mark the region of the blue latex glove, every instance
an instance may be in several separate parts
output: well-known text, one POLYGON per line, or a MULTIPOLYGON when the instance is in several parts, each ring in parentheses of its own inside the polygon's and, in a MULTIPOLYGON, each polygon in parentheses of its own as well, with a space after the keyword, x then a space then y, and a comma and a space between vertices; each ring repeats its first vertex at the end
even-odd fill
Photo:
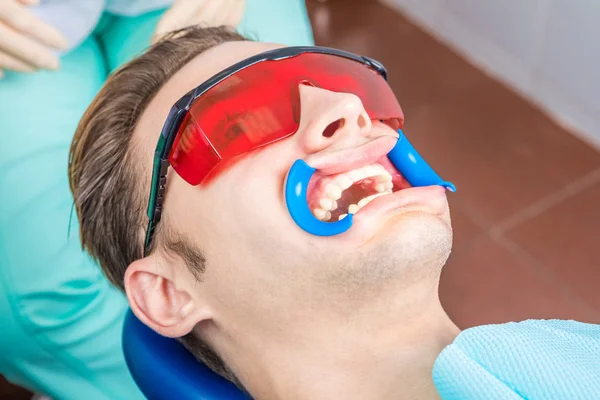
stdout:
POLYGON ((455 400, 484 399, 488 400, 537 399, 585 400, 600 399, 600 326, 572 321, 552 320, 529 320, 524 322, 482 326, 465 330, 439 356, 433 369, 433 380, 443 400, 455 400))

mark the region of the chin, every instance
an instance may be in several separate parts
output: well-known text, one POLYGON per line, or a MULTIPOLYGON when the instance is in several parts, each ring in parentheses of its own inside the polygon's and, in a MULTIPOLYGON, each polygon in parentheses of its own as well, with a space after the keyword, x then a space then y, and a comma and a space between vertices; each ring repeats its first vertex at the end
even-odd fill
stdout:
MULTIPOLYGON (((439 267, 443 266, 449 257, 452 245, 452 231, 449 220, 443 216, 429 214, 424 212, 416 211, 395 218, 391 218, 382 228, 382 245, 390 247, 398 247, 402 249, 402 258, 408 262, 412 262, 416 264, 440 264, 439 267)), ((393 253, 393 249, 388 249, 387 253, 393 253)))
POLYGON ((364 252, 363 256, 370 258, 367 263, 374 269, 379 270, 380 277, 385 279, 404 278, 409 271, 420 272, 427 274, 434 273, 439 274, 449 257, 452 245, 452 231, 448 221, 441 216, 418 211, 413 211, 392 217, 383 223, 378 232, 366 243, 361 247, 364 252))

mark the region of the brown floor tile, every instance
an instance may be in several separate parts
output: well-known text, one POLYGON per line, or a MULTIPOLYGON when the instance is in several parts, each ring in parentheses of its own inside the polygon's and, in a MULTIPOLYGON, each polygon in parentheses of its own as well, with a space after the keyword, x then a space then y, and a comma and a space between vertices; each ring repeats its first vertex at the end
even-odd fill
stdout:
POLYGON ((457 185, 458 191, 455 196, 463 208, 482 225, 490 227, 566 186, 573 181, 600 167, 600 153, 590 147, 557 125, 535 108, 495 81, 489 80, 463 95, 439 100, 419 107, 406 116, 405 131, 413 143, 445 179, 453 181, 457 185))
POLYGON ((599 182, 546 211, 542 214, 522 223, 505 234, 513 242, 518 242, 521 247, 530 254, 547 265, 559 279, 574 290, 589 304, 597 309, 600 317, 600 182, 599 182))
POLYGON ((467 89, 473 87, 487 79, 481 72, 466 62, 456 54, 411 23, 400 14, 375 1, 365 0, 335 0, 325 3, 313 0, 306 2, 314 29, 315 40, 318 45, 339 48, 377 59, 385 65, 389 73, 389 81, 406 113, 416 106, 427 103, 434 98, 462 92, 467 89))
POLYGON ((600 317, 586 312, 578 306, 579 301, 556 285, 549 282, 527 263, 489 237, 466 249, 459 249, 453 253, 443 272, 440 288, 440 298, 446 310, 458 326, 464 329, 477 325, 499 323, 529 319, 574 319, 579 321, 600 323, 600 317))
POLYGON ((13 385, 6 381, 2 375, 0 375, 0 399, 13 400, 30 400, 33 394, 26 390, 19 387, 13 385))
POLYGON ((468 245, 477 238, 485 234, 485 232, 471 217, 458 206, 458 202, 454 196, 454 194, 449 194, 448 197, 451 213, 452 224, 454 237, 453 244, 453 248, 455 249, 464 247, 468 245))

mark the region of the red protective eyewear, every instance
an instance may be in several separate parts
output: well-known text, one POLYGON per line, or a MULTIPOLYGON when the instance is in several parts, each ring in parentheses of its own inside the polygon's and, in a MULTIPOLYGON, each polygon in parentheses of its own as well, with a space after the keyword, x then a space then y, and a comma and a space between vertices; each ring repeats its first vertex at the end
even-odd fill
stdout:
POLYGON ((185 95, 174 105, 160 135, 156 150, 151 190, 148 208, 149 224, 145 246, 147 252, 151 242, 155 225, 160 220, 168 167, 172 166, 181 177, 192 185, 199 185, 216 166, 221 162, 293 135, 298 130, 300 119, 300 101, 299 88, 302 83, 332 91, 356 94, 360 98, 371 119, 402 119, 403 115, 399 103, 386 81, 386 70, 381 64, 371 59, 334 49, 319 47, 287 47, 262 53, 240 62, 221 72, 185 95))

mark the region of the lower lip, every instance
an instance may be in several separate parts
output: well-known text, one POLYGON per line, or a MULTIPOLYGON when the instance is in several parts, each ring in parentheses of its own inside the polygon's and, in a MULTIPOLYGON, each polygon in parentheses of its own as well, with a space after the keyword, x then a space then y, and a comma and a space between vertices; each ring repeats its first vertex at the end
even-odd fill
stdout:
POLYGON ((445 193, 446 189, 440 186, 428 186, 426 187, 414 187, 398 191, 388 195, 377 197, 364 207, 360 209, 358 213, 353 216, 353 222, 357 222, 363 219, 377 218, 387 214, 402 211, 419 210, 434 215, 443 215, 447 210, 448 206, 445 193))

